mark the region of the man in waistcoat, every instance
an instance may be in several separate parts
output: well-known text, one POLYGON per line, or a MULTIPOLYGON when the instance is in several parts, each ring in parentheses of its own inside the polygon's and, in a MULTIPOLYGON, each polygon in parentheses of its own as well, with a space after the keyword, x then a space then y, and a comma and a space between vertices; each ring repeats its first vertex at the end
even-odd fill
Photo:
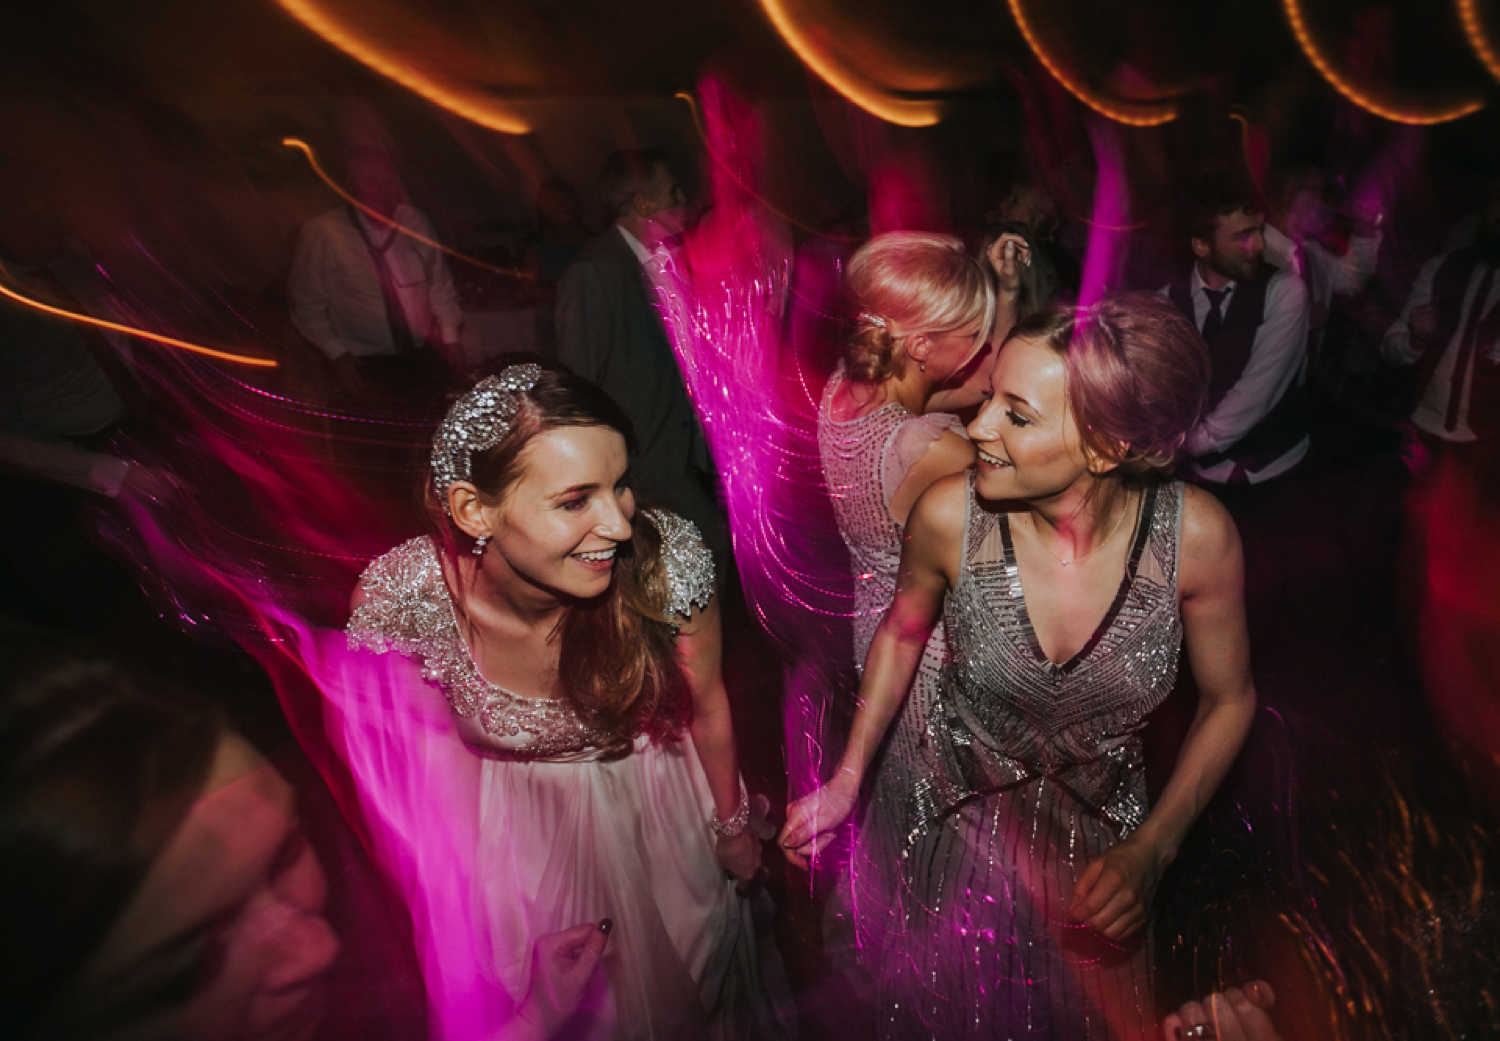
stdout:
POLYGON ((1416 366, 1417 403, 1409 419, 1432 448, 1474 444, 1494 439, 1500 429, 1500 302, 1500 188, 1496 188, 1482 212, 1475 241, 1435 257, 1423 266, 1400 316, 1388 331, 1382 343, 1382 355, 1391 363, 1416 366))
POLYGON ((1310 444, 1304 386, 1309 310, 1305 285, 1293 267, 1274 268, 1265 261, 1264 217, 1250 195, 1227 177, 1203 183, 1189 196, 1187 233, 1193 257, 1191 268, 1162 290, 1196 325, 1209 348, 1211 378, 1203 415, 1186 442, 1193 475, 1208 483, 1242 485, 1259 484, 1289 472, 1305 458, 1310 444))
POLYGON ((558 360, 604 389, 631 419, 640 446, 630 468, 639 502, 666 507, 695 522, 722 571, 727 560, 728 540, 716 501, 714 467, 666 331, 655 308, 644 265, 656 243, 681 231, 686 199, 663 152, 655 150, 631 150, 612 153, 603 172, 604 202, 613 225, 584 246, 559 281, 555 315, 558 360))

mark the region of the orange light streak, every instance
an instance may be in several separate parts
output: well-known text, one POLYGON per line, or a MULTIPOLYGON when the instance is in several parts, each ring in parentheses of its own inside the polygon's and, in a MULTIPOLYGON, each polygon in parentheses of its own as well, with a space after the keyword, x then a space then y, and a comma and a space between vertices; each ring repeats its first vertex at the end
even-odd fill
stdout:
POLYGON ((310 0, 278 0, 279 4, 296 19, 330 44, 381 74, 430 101, 481 126, 506 134, 526 134, 531 129, 522 119, 498 105, 490 98, 478 91, 463 91, 445 86, 418 72, 409 64, 387 53, 380 47, 358 36, 310 0))
POLYGON ((899 126, 916 128, 936 125, 941 119, 940 106, 935 102, 894 98, 884 89, 857 71, 844 68, 816 45, 810 36, 788 13, 783 0, 759 0, 763 11, 784 40, 807 66, 845 98, 867 112, 885 121, 899 126))
POLYGON ((1493 78, 1500 80, 1500 59, 1490 41, 1484 28, 1476 0, 1457 0, 1458 15, 1465 34, 1471 47, 1493 78))
POLYGON ((529 272, 495 266, 448 247, 384 216, 364 204, 347 192, 324 171, 311 147, 303 140, 291 137, 281 139, 283 146, 293 148, 303 153, 314 172, 329 189, 372 219, 380 222, 413 239, 467 263, 495 273, 515 277, 532 277, 529 272))
MULTIPOLYGON (((0 283, 0 295, 35 310, 71 321, 120 333, 233 363, 259 367, 274 368, 279 366, 277 360, 233 354, 133 327, 85 315, 50 305, 21 294, 0 283)), ((0 273, 9 278, 8 273, 0 266, 0 273)))
POLYGON ((1432 125, 1452 121, 1468 115, 1483 107, 1483 99, 1468 99, 1438 111, 1402 110, 1381 101, 1359 88, 1336 70, 1313 38, 1302 11, 1300 0, 1283 0, 1283 6, 1293 33, 1307 59, 1331 86, 1348 101, 1379 117, 1395 122, 1410 125, 1432 125))
POLYGON ((1016 23, 1031 50, 1046 69, 1067 91, 1084 104, 1115 122, 1136 127, 1159 126, 1175 119, 1178 113, 1177 106, 1170 104, 1151 106, 1122 105, 1093 92, 1049 54, 1028 19, 1020 0, 1007 0, 1016 23))

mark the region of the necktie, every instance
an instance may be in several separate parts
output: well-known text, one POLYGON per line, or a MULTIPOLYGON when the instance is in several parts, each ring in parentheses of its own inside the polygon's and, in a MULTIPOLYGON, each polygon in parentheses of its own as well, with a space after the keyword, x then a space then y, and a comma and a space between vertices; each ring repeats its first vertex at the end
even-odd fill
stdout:
POLYGON ((394 228, 389 228, 383 243, 376 244, 351 206, 350 219, 364 241, 375 267, 395 351, 399 354, 410 352, 416 345, 416 339, 410 326, 386 254, 400 233, 394 228))
POLYGON ((1210 309, 1202 329, 1202 335, 1205 342, 1211 345, 1222 328, 1223 316, 1221 306, 1231 289, 1227 286, 1219 290, 1204 288, 1204 292, 1210 304, 1210 309))
POLYGON ((1469 306, 1468 320, 1460 342, 1460 348, 1451 377, 1444 426, 1448 432, 1453 432, 1458 425, 1463 393, 1481 324, 1484 318, 1489 295, 1496 273, 1495 266, 1487 266, 1469 306))

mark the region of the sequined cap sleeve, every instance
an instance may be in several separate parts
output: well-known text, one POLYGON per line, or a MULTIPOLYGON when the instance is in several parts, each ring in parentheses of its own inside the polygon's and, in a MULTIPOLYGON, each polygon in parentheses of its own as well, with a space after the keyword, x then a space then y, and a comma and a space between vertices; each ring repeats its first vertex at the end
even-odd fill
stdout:
POLYGON ((424 678, 439 685, 457 716, 478 721, 487 746, 533 759, 558 758, 583 755, 600 746, 606 736, 585 724, 564 698, 523 698, 487 681, 480 673, 458 629, 455 610, 445 584, 435 546, 429 538, 418 537, 390 551, 369 565, 358 586, 367 598, 352 614, 345 631, 350 648, 384 652, 393 650, 420 661, 424 678))
POLYGON ((445 629, 451 621, 448 599, 440 594, 442 583, 441 568, 431 540, 425 536, 415 538, 389 551, 371 563, 360 577, 358 588, 364 595, 364 601, 352 613, 345 630, 351 649, 367 649, 381 653, 392 650, 407 654, 420 654, 422 641, 445 629))
POLYGON ((714 593, 714 564, 697 528, 692 522, 672 512, 660 509, 650 509, 643 511, 661 535, 663 559, 666 569, 668 594, 663 613, 689 619, 694 608, 706 608, 714 593))

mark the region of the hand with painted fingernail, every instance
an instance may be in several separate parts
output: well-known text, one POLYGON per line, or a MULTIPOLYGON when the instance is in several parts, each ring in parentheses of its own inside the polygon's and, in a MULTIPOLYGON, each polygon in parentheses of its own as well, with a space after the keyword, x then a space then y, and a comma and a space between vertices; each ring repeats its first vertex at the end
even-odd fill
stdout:
POLYGON ((1254 981, 1241 988, 1231 988, 1209 995, 1201 1001, 1189 1001, 1162 1022, 1162 1034, 1166 1041, 1205 1041, 1210 1038, 1219 1041, 1282 1041, 1270 1014, 1275 1002, 1274 990, 1265 981, 1254 981))
POLYGON ((534 945, 531 987, 514 1020, 493 1041, 540 1041, 556 1034, 576 1012, 595 973, 613 927, 613 921, 608 917, 596 922, 586 922, 539 938, 534 945))

